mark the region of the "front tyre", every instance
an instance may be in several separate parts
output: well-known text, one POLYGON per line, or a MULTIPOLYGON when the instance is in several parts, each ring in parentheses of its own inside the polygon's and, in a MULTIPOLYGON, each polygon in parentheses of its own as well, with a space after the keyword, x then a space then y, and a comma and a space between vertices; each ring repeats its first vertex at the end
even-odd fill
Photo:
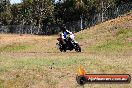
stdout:
POLYGON ((79 44, 76 43, 74 46, 76 52, 81 52, 81 46, 80 48, 79 44))

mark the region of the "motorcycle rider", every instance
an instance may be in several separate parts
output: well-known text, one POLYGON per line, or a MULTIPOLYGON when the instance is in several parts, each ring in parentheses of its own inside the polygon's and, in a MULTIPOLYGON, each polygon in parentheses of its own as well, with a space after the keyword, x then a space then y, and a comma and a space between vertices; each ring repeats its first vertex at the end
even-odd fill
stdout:
POLYGON ((74 38, 75 37, 73 32, 71 32, 68 30, 66 30, 66 28, 62 26, 61 28, 62 32, 61 36, 62 36, 64 46, 67 47, 67 44, 70 48, 71 43, 72 45, 71 41, 74 41, 75 43, 74 38))
POLYGON ((74 33, 69 31, 68 29, 67 31, 65 27, 61 27, 62 32, 61 36, 62 34, 62 40, 63 38, 65 42, 67 42, 69 37, 74 41, 75 35, 74 37, 74 33), (68 35, 69 35, 69 36, 68 37, 68 35))

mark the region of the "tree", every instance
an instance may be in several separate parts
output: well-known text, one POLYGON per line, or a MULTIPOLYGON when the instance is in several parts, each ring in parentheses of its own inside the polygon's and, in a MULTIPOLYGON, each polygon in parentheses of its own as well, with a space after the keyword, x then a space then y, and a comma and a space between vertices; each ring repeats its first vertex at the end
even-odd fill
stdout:
POLYGON ((0 21, 3 25, 7 25, 10 24, 12 16, 10 10, 11 12, 10 5, 11 7, 10 2, 9 0, 3 0, 2 2, 1 0, 0 7, 0 21))
POLYGON ((32 8, 33 12, 32 11, 33 17, 33 19, 37 20, 36 21, 36 25, 40 26, 39 27, 38 32, 39 33, 41 26, 41 25, 45 24, 49 24, 53 21, 49 22, 46 21, 46 20, 51 18, 52 19, 53 18, 53 14, 54 8, 53 1, 49 0, 34 0, 32 4, 32 8))

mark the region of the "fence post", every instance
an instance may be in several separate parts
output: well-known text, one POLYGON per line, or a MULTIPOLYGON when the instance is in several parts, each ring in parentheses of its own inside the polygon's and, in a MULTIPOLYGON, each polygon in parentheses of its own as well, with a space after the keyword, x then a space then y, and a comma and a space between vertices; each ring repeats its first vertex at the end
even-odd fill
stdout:
POLYGON ((104 19, 104 2, 102 0, 101 4, 102 8, 102 17, 101 15, 102 20, 101 20, 103 23, 104 19))
POLYGON ((82 31, 83 27, 83 20, 81 15, 80 17, 80 28, 82 31))
POLYGON ((32 25, 33 19, 31 21, 31 28, 30 26, 31 36, 33 33, 33 29, 32 25))
POLYGON ((119 16, 119 9, 118 6, 116 10, 117 10, 116 13, 117 11, 117 16, 119 16))

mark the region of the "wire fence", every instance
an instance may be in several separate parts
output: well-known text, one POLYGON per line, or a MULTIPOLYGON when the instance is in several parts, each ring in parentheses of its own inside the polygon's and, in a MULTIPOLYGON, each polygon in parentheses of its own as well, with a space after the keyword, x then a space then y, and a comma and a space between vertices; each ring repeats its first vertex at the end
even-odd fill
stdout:
MULTIPOLYGON (((82 18, 83 19, 82 24, 83 29, 85 29, 100 23, 106 21, 117 17, 130 11, 132 11, 132 3, 127 3, 129 4, 122 4, 117 7, 110 7, 106 9, 104 10, 106 11, 101 11, 97 13, 91 15, 88 19, 82 18)), ((0 33, 8 33, 23 34, 39 34, 46 35, 57 34, 60 30, 60 25, 44 25, 40 27, 32 25, 5 25, 7 26, 0 25, 0 33)), ((67 29, 74 32, 78 32, 78 31, 82 30, 80 26, 81 22, 80 20, 78 21, 68 22, 62 25, 65 25, 67 29)))

